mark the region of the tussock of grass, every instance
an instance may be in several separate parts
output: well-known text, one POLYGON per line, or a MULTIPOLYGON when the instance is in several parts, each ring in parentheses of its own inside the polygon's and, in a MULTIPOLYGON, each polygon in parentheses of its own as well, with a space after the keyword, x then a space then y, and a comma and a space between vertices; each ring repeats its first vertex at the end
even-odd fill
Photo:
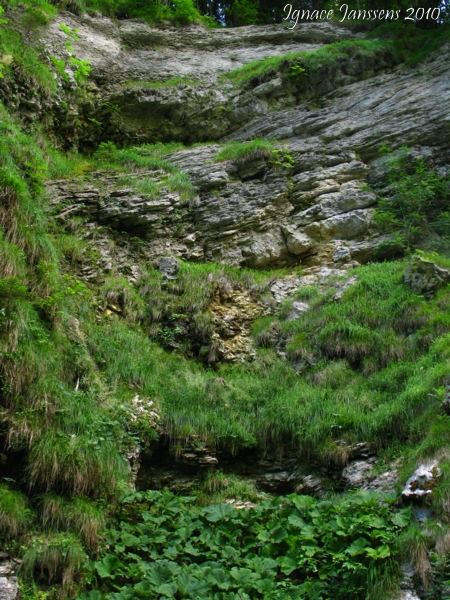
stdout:
POLYGON ((183 145, 178 143, 164 144, 147 144, 120 150, 111 142, 100 144, 93 158, 93 164, 99 168, 112 168, 122 172, 127 171, 133 173, 138 173, 142 170, 150 170, 155 171, 155 179, 148 176, 137 178, 131 174, 123 176, 118 181, 119 185, 128 185, 134 188, 138 193, 147 194, 156 199, 160 190, 167 189, 172 192, 178 192, 182 199, 189 199, 195 196, 196 190, 190 182, 188 174, 182 172, 172 163, 163 157, 183 149, 183 145))
POLYGON ((47 150, 48 162, 48 168, 47 177, 50 179, 65 179, 81 175, 90 170, 91 166, 88 160, 77 154, 75 155, 69 153, 63 154, 53 149, 49 146, 47 150))
POLYGON ((96 552, 98 548, 98 539, 99 531, 105 526, 105 517, 103 511, 86 498, 75 498, 72 502, 54 493, 49 493, 44 496, 42 503, 42 522, 45 529, 49 529, 55 531, 73 531, 74 534, 79 534, 90 551, 96 552))
POLYGON ((77 537, 69 533, 54 533, 35 537, 23 557, 21 572, 26 579, 43 578, 50 583, 62 583, 62 593, 70 594, 75 577, 86 565, 87 557, 77 537))
POLYGON ((29 508, 28 501, 25 495, 17 491, 11 489, 5 484, 0 484, 0 530, 2 537, 9 539, 18 537, 29 529, 32 523, 34 515, 32 510, 29 508))
POLYGON ((274 144, 268 140, 256 140, 248 142, 232 142, 228 144, 218 152, 214 158, 215 162, 220 162, 228 160, 233 160, 237 162, 247 162, 253 159, 272 159, 273 157, 274 144))
POLYGON ((259 502, 266 495, 259 492, 254 484, 233 474, 227 474, 220 471, 208 471, 205 476, 198 484, 193 492, 200 506, 205 506, 230 500, 235 500, 239 502, 259 502))
POLYGON ((131 171, 140 169, 155 170, 160 170, 167 173, 172 173, 176 171, 176 167, 168 161, 163 159, 162 156, 168 154, 184 149, 183 145, 179 143, 164 144, 160 143, 154 144, 145 144, 124 149, 118 149, 113 142, 102 142, 99 146, 93 157, 95 163, 100 167, 124 168, 131 171))
POLYGON ((30 451, 28 472, 30 484, 34 485, 38 484, 47 490, 60 487, 67 492, 77 495, 82 495, 88 493, 102 493, 106 490, 113 490, 126 472, 124 463, 111 443, 98 443, 88 434, 60 434, 50 430, 45 436, 41 436, 33 445, 30 451))
POLYGON ((122 313, 127 318, 134 322, 143 320, 145 308, 143 298, 137 293, 135 289, 125 278, 121 277, 109 276, 106 279, 104 284, 101 289, 101 293, 105 300, 105 307, 111 305, 113 309, 122 313))

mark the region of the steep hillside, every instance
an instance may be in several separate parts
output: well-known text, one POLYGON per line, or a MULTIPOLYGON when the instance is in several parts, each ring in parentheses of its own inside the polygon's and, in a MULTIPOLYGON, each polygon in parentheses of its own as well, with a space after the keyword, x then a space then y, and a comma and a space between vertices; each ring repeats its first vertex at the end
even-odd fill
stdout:
POLYGON ((142 598, 438 599, 448 596, 450 287, 449 230, 450 164, 450 44, 445 24, 435 32, 361 33, 331 22, 302 24, 289 30, 280 25, 209 29, 194 24, 183 28, 58 11, 47 4, 25 5, 3 13, 0 28, 0 229, 0 408, 1 412, 0 513, 0 598, 111 600, 142 598))

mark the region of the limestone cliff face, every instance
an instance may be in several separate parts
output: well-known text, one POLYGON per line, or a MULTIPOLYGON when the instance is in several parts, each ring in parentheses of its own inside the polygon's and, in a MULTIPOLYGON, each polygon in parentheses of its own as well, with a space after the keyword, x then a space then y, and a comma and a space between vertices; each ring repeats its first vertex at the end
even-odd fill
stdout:
MULTIPOLYGON (((93 68, 89 86, 82 99, 75 94, 59 125, 59 134, 67 126, 82 147, 106 139, 132 143, 177 140, 185 142, 248 140, 256 138, 273 138, 282 155, 290 157, 290 168, 283 168, 266 158, 256 157, 243 161, 213 162, 219 147, 213 144, 199 146, 166 157, 188 174, 199 195, 187 205, 176 193, 163 194, 155 202, 99 174, 80 182, 55 182, 50 194, 71 209, 68 214, 83 212, 94 222, 139 234, 145 241, 148 258, 172 254, 187 260, 203 260, 258 267, 300 264, 307 265, 364 263, 376 254, 395 253, 395 244, 378 232, 372 217, 377 198, 364 184, 382 181, 386 171, 378 154, 383 143, 393 148, 420 143, 419 153, 435 164, 446 164, 450 139, 450 46, 415 69, 403 67, 387 50, 369 58, 357 54, 333 67, 318 68, 303 86, 295 84, 275 69, 241 87, 224 83, 220 76, 250 61, 300 50, 313 51, 330 42, 362 36, 335 25, 309 23, 288 31, 281 26, 251 27, 210 31, 194 26, 181 30, 170 27, 154 28, 136 20, 114 23, 106 18, 76 17, 66 13, 41 34, 49 53, 64 57, 64 34, 59 28, 60 22, 78 31, 79 41, 73 44, 76 57, 90 62, 93 68), (188 83, 163 84, 182 75, 188 83), (74 121, 87 125, 77 129, 74 121), (161 88, 145 85, 159 83, 161 88)), ((61 87, 61 98, 72 92, 61 87)), ((158 178, 158 173, 146 173, 148 177, 158 178)))

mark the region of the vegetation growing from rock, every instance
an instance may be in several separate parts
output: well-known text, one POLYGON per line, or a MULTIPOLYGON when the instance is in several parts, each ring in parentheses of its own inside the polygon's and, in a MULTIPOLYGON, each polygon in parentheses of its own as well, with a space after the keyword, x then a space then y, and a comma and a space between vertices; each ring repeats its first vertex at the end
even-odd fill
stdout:
POLYGON ((348 40, 328 45, 314 52, 292 52, 282 56, 272 57, 249 63, 224 75, 223 79, 228 79, 237 84, 252 83, 253 78, 259 82, 264 81, 264 77, 271 74, 275 71, 279 71, 284 77, 296 82, 300 86, 307 83, 308 76, 315 71, 334 67, 350 56, 372 57, 379 53, 389 54, 393 52, 394 46, 390 41, 368 40, 346 41, 348 40))
POLYGON ((450 218, 448 198, 450 194, 450 175, 445 172, 437 173, 426 166, 422 158, 410 156, 407 148, 402 148, 396 155, 389 149, 383 146, 382 151, 385 155, 389 173, 388 178, 389 187, 384 193, 378 204, 376 218, 381 228, 387 231, 398 231, 404 237, 406 246, 414 245, 420 237, 425 237, 434 231, 445 238, 449 228, 450 218), (404 174, 399 177, 399 172, 404 174))
POLYGON ((216 154, 215 161, 219 162, 227 160, 242 161, 248 161, 254 159, 271 159, 273 156, 274 146, 272 142, 268 140, 255 140, 245 143, 233 142, 227 145, 216 154))
POLYGON ((174 87, 182 85, 186 85, 193 86, 199 83, 187 77, 180 76, 163 81, 150 82, 142 81, 127 81, 124 85, 124 87, 142 87, 150 89, 157 89, 167 87, 174 87))
POLYGON ((448 27, 444 26, 442 31, 435 33, 411 30, 407 27, 400 27, 381 26, 380 30, 376 29, 372 36, 376 39, 349 40, 333 43, 313 52, 291 52, 281 56, 270 57, 249 63, 222 76, 222 80, 229 80, 236 85, 244 86, 249 85, 254 87, 279 73, 286 81, 290 81, 301 89, 307 88, 319 71, 325 74, 331 69, 335 68, 350 58, 357 60, 365 60, 370 64, 376 63, 376 59, 381 57, 389 63, 396 64, 404 61, 409 65, 418 63, 431 53, 439 50, 448 38, 448 27))
MULTIPOLYGON (((287 113, 277 143, 263 130, 259 138, 244 129, 256 120, 241 91, 231 91, 229 111, 244 127, 220 147, 136 142, 107 129, 91 110, 91 104, 118 112, 82 80, 63 76, 54 60, 23 43, 26 26, 46 25, 57 11, 52 4, 27 2, 0 27, 2 89, 9 107, 0 106, 0 475, 0 537, 3 550, 21 562, 22 597, 36 600, 74 597, 95 600, 143 597, 210 598, 386 598, 400 586, 399 560, 410 560, 430 598, 446 592, 450 486, 448 393, 450 351, 449 286, 438 276, 422 295, 411 283, 415 265, 426 262, 445 275, 448 269, 448 175, 445 156, 429 149, 430 167, 401 150, 387 167, 370 161, 380 144, 377 134, 350 147, 340 143, 352 133, 346 123, 334 136, 320 131, 325 113, 316 114, 294 97, 263 97, 261 104, 287 113), (399 482, 389 498, 350 492, 341 471, 363 446, 377 463, 373 475, 384 476, 401 458, 400 484, 407 480, 421 460, 439 460, 439 472, 431 485, 430 520, 425 531, 400 504, 399 482), (309 492, 323 498, 261 491, 255 478, 230 472, 234 459, 256 463, 275 455, 280 462, 294 454, 295 468, 276 467, 284 491, 302 491, 292 478, 322 477, 326 484, 309 492), (139 459, 156 471, 159 461, 184 471, 186 481, 162 481, 195 498, 154 491, 131 491, 139 470, 139 459), (63 154, 56 146, 65 118, 72 110, 90 155, 77 154, 78 141, 70 140, 71 151, 63 154), (427 251, 381 263, 383 244, 397 244, 385 233, 402 235, 409 253, 419 242, 427 251), (288 122, 293 111, 313 121, 315 153, 288 122), (38 125, 32 101, 53 95, 55 116, 38 125), (206 213, 224 209, 205 242, 196 227, 206 213), (380 173, 376 223, 371 218, 377 198, 362 181, 378 168, 380 173), (243 226, 235 246, 242 252, 229 258, 214 253, 243 226), (249 254, 263 260, 265 270, 246 267, 249 254), (347 217, 365 225, 361 231, 344 227, 347 217), (274 224, 269 232, 262 226, 263 216, 274 224), (148 220, 132 221, 140 210, 148 220), (238 510, 241 501, 256 505, 238 510), (102 203, 110 203, 110 221, 102 203), (354 256, 369 264, 356 266, 354 256)), ((391 43, 362 40, 336 44, 311 53, 272 58, 243 68, 234 81, 255 77, 252 86, 262 83, 270 67, 298 86, 319 64, 332 71, 340 61, 383 53, 392 57, 391 43)), ((137 6, 134 2, 68 3, 57 6, 79 12, 92 8, 119 17, 172 18, 181 23, 199 18, 191 4, 137 6)), ((195 123, 217 117, 199 106, 195 123)), ((446 145, 445 131, 435 144, 446 145)))

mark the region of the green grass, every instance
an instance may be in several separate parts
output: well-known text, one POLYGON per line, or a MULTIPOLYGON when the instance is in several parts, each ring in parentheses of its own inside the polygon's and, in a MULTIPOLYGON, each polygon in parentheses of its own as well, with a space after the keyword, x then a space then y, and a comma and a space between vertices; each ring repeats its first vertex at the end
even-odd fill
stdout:
POLYGON ((205 371, 201 365, 163 351, 146 339, 147 331, 159 343, 173 348, 174 344, 189 356, 195 351, 207 361, 211 348, 212 325, 208 307, 215 292, 224 293, 238 285, 255 285, 247 274, 233 280, 233 272, 219 271, 211 265, 183 265, 178 280, 165 287, 158 272, 149 271, 136 286, 146 305, 143 318, 136 314, 128 316, 129 325, 116 317, 92 328, 89 340, 90 350, 110 386, 120 398, 130 398, 136 385, 144 395, 155 400, 161 411, 163 428, 175 441, 198 434, 204 442, 216 443, 233 451, 247 447, 293 447, 306 457, 317 456, 329 461, 340 460, 339 449, 332 444, 338 435, 350 443, 369 439, 381 448, 389 445, 391 438, 407 440, 416 429, 413 437, 427 456, 447 440, 433 433, 430 420, 420 423, 420 416, 436 409, 442 397, 440 390, 448 364, 448 327, 439 315, 446 310, 449 293, 446 289, 431 302, 413 295, 403 283, 404 263, 382 263, 360 268, 355 272, 359 282, 345 292, 340 303, 333 300, 335 288, 320 293, 314 288, 300 289, 297 297, 309 300, 311 308, 298 321, 282 321, 269 316, 255 325, 254 336, 265 349, 259 350, 255 361, 247 365, 218 365, 215 372, 205 371), (301 360, 301 377, 290 364, 278 360, 270 346, 284 339, 289 357, 295 365, 301 360), (428 436, 435 440, 426 451, 428 436), (142 330, 129 328, 137 322, 142 330))
POLYGON ((25 579, 44 578, 50 583, 62 583, 61 593, 71 596, 73 593, 74 580, 85 567, 87 562, 87 557, 78 539, 75 535, 67 533, 55 533, 34 537, 23 557, 21 568, 21 574, 25 579))
POLYGON ((113 169, 124 174, 118 181, 119 186, 130 186, 139 193, 148 195, 156 199, 161 189, 179 193, 182 200, 189 200, 195 196, 196 190, 189 180, 189 175, 182 172, 165 157, 185 148, 181 143, 158 144, 146 144, 119 150, 112 142, 101 143, 95 154, 91 163, 90 169, 113 169), (156 171, 153 177, 140 175, 143 170, 156 171))
MULTIPOLYGON (((2 125, 4 133, 1 150, 4 188, 11 199, 11 211, 3 217, 5 260, 5 276, 22 278, 4 280, 5 318, 14 318, 18 347, 10 347, 5 337, 3 375, 14 409, 9 422, 9 441, 18 448, 31 444, 28 456, 28 476, 31 484, 58 487, 77 495, 114 488, 123 475, 117 451, 120 440, 134 434, 124 420, 111 418, 118 402, 131 403, 136 387, 160 407, 163 428, 175 440, 195 435, 233 451, 250 446, 295 447, 303 455, 340 460, 332 442, 337 435, 352 442, 367 438, 383 448, 394 435, 406 440, 414 424, 425 454, 437 449, 441 435, 416 420, 430 405, 436 406, 439 396, 432 394, 442 383, 446 357, 435 368, 435 341, 450 330, 442 307, 448 304, 446 289, 430 302, 414 296, 403 284, 404 263, 386 263, 358 269, 358 283, 345 292, 340 302, 333 301, 334 290, 300 289, 296 297, 310 302, 311 307, 301 320, 289 322, 283 319, 290 311, 287 303, 279 319, 269 318, 254 327, 258 345, 263 346, 252 365, 218 365, 215 373, 205 371, 201 365, 160 350, 147 336, 168 347, 178 347, 188 356, 204 357, 205 362, 214 361, 213 327, 208 307, 215 294, 227 297, 234 288, 264 292, 269 275, 209 265, 183 265, 177 281, 166 286, 159 273, 149 270, 134 287, 118 276, 108 277, 99 293, 104 306, 114 305, 118 314, 99 323, 91 317, 89 290, 74 279, 63 279, 57 267, 60 257, 81 259, 82 250, 65 237, 48 235, 39 203, 31 200, 31 191, 40 191, 46 170, 46 156, 6 118, 2 125), (277 359, 270 345, 281 339, 293 364, 300 361, 301 377, 291 365, 277 359), (90 336, 66 338, 75 314, 90 336), (20 165, 29 160, 40 166, 33 180, 20 165), (417 370, 424 370, 427 377, 415 378, 417 370), (218 387, 217 375, 226 382, 218 387)), ((95 158, 97 164, 132 170, 159 168, 169 185, 183 193, 190 188, 186 177, 172 169, 163 157, 170 148, 160 145, 118 150, 111 144, 104 144, 95 158)), ((227 157, 245 157, 250 145, 234 145, 227 157)), ((153 191, 153 182, 139 184, 153 191)))
POLYGON ((215 162, 221 162, 229 160, 244 162, 254 159, 274 159, 274 154, 273 153, 275 149, 273 142, 269 140, 255 140, 248 142, 232 142, 224 146, 214 157, 215 162))
POLYGON ((192 492, 196 497, 196 501, 198 505, 203 506, 224 502, 228 500, 232 500, 238 503, 243 502, 257 503, 267 498, 267 494, 264 494, 258 491, 254 483, 252 483, 231 473, 227 474, 221 471, 208 471, 197 483, 192 492))
POLYGON ((2 483, 0 486, 0 536, 4 539, 18 538, 19 536, 28 531, 33 521, 34 513, 30 508, 26 496, 21 492, 10 489, 6 484, 2 483))
MULTIPOLYGON (((81 264, 92 264, 97 259, 87 243, 52 220, 43 193, 45 179, 83 176, 90 169, 109 169, 119 176, 118 185, 135 187, 138 192, 155 198, 163 187, 189 199, 195 192, 187 176, 170 163, 170 155, 184 148, 179 144, 156 144, 119 150, 111 143, 102 144, 92 160, 58 153, 39 131, 28 135, 0 105, 0 373, 2 404, 2 444, 23 459, 15 485, 0 484, 0 534, 14 555, 24 554, 22 575, 62 587, 62 597, 72 596, 90 557, 96 556, 108 512, 113 512, 118 490, 126 487, 129 475, 123 456, 135 448, 150 449, 161 430, 170 438, 173 449, 197 439, 234 453, 249 448, 277 451, 295 450, 301 459, 342 466, 348 457, 334 441, 371 441, 390 458, 400 446, 405 457, 405 478, 420 460, 440 455, 444 472, 432 506, 443 519, 448 517, 450 492, 448 460, 449 418, 438 408, 446 392, 450 362, 450 292, 447 285, 429 300, 414 295, 403 282, 407 261, 373 264, 354 270, 357 281, 336 301, 337 281, 325 286, 300 288, 294 297, 311 305, 300 320, 287 321, 293 301, 287 299, 279 313, 254 323, 255 360, 246 364, 220 364, 210 306, 214 299, 228 300, 236 290, 257 298, 267 294, 271 279, 288 274, 237 269, 213 264, 182 264, 176 281, 167 282, 142 259, 142 278, 132 285, 122 274, 106 275, 98 286, 89 286, 75 275, 81 264), (286 351, 287 361, 277 356, 277 349, 286 351)), ((213 471, 197 482, 198 504, 233 498, 261 501, 255 487, 234 476, 213 471)), ((230 144, 221 150, 215 160, 244 161, 254 157, 273 159, 273 143, 255 140, 246 144, 230 144)), ((426 253, 422 255, 448 268, 449 258, 426 253)))
POLYGON ((419 257, 424 259, 424 260, 432 262, 445 269, 450 269, 450 258, 437 253, 432 251, 425 251, 417 250, 416 253, 419 257))
POLYGON ((306 86, 309 76, 318 70, 335 68, 344 61, 355 55, 374 58, 379 54, 389 54, 398 62, 404 61, 407 66, 414 65, 423 60, 433 52, 437 51, 449 38, 449 23, 443 24, 436 30, 423 30, 400 22, 382 25, 376 28, 363 40, 346 40, 328 45, 312 52, 291 52, 284 55, 266 58, 248 63, 230 72, 220 76, 219 81, 230 81, 235 85, 244 85, 254 78, 258 83, 262 83, 265 77, 272 75, 276 72, 280 72, 288 79, 302 87, 306 86))
POLYGON ((319 69, 337 66, 341 60, 347 60, 351 55, 358 54, 372 56, 379 52, 392 51, 393 46, 389 41, 367 40, 350 41, 346 40, 328 45, 318 50, 310 52, 293 52, 252 62, 221 76, 221 80, 229 80, 236 85, 243 85, 253 78, 261 79, 272 72, 280 70, 286 75, 301 80, 319 69))
MULTIPOLYGON (((25 43, 20 33, 6 20, 5 24, 0 24, 0 54, 3 58, 0 63, 0 77, 8 77, 14 68, 14 76, 28 85, 30 89, 43 96, 49 96, 55 93, 57 89, 57 82, 53 75, 53 71, 48 67, 43 59, 30 43, 25 43)), ((55 7, 44 1, 25 3, 25 10, 19 18, 20 28, 28 35, 32 35, 33 29, 40 25, 48 23, 57 11, 55 7)), ((8 3, 14 6, 17 2, 8 3)))
POLYGON ((91 552, 95 553, 98 549, 98 544, 99 532, 105 525, 105 516, 103 510, 97 506, 91 501, 85 498, 76 498, 72 500, 68 500, 54 493, 47 493, 42 500, 42 524, 45 530, 50 531, 71 531, 75 534, 80 535, 86 546, 91 552))
POLYGON ((145 144, 141 146, 122 149, 118 149, 113 142, 102 142, 93 157, 93 164, 100 168, 115 168, 119 170, 131 171, 140 169, 155 170, 160 170, 170 173, 175 171, 175 167, 169 161, 162 159, 162 153, 167 154, 184 148, 182 144, 175 143, 167 145, 161 144, 145 144))
POLYGON ((135 88, 140 88, 157 89, 169 87, 177 87, 181 85, 194 86, 199 84, 200 82, 191 78, 182 76, 178 76, 164 81, 157 81, 153 82, 143 81, 136 81, 130 80, 125 83, 123 87, 128 88, 132 87, 135 88))

